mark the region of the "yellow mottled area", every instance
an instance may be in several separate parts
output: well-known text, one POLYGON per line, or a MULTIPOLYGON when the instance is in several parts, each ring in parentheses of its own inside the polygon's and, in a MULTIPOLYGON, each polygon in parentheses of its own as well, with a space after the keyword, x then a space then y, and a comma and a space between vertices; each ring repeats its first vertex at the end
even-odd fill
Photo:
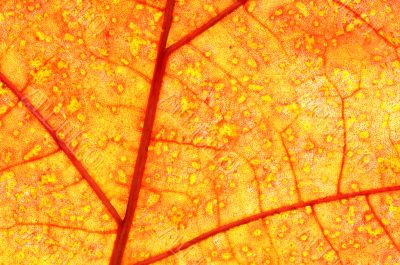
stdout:
MULTIPOLYGON (((138 212, 127 250, 131 258, 138 261, 164 254, 188 242, 195 242, 190 247, 158 262, 191 264, 197 262, 207 264, 377 264, 397 264, 400 258, 395 246, 399 244, 398 223, 398 192, 386 193, 386 186, 398 190, 398 117, 398 49, 394 43, 399 7, 394 3, 350 1, 262 1, 252 0, 239 8, 173 51, 167 63, 155 123, 154 134, 145 171, 147 188, 161 192, 160 200, 149 209, 143 209, 138 212), (159 233, 141 228, 149 221, 178 236, 177 241, 159 237, 159 233), (276 214, 263 219, 247 221, 247 217, 278 209, 276 214), (230 225, 235 226, 197 242, 196 237, 230 225), (135 240, 140 235, 157 242, 153 247, 135 240), (286 207, 300 202, 305 206, 287 212, 286 207), (375 198, 378 189, 388 197, 384 200, 375 198), (328 201, 310 206, 307 202, 322 199, 328 201), (169 213, 171 207, 183 214, 178 217, 169 213), (337 194, 346 194, 346 201, 337 194)), ((219 11, 228 1, 218 2, 177 0, 168 44, 172 45, 203 25, 206 17, 218 17, 219 11)), ((139 205, 144 205, 149 196, 144 193, 139 196, 139 205)))
POLYGON ((268 264, 319 265, 400 264, 400 184, 399 180, 400 122, 399 85, 400 4, 394 1, 304 1, 166 0, 148 1, 111 0, 101 1, 4 1, 0 5, 0 233, 0 264, 109 264, 117 235, 121 230, 120 221, 130 210, 133 217, 125 248, 113 256, 122 258, 121 264, 268 264), (168 42, 159 62, 160 40, 168 42), (174 1, 173 14, 165 14, 174 1), (160 95, 149 97, 150 89, 160 95), (129 197, 133 199, 127 210, 129 197))
MULTIPOLYGON (((158 42, 162 29, 165 1, 143 4, 140 9, 135 1, 115 0, 98 2, 77 0, 69 1, 53 1, 2 2, 0 6, 0 71, 1 75, 0 98, 0 264, 108 264, 116 236, 117 222, 106 206, 107 201, 120 216, 124 216, 135 162, 151 83, 151 78, 156 61, 158 42), (103 202, 95 193, 96 188, 106 196, 103 202), (90 176, 96 187, 83 177, 90 176), (57 144, 55 138, 63 144, 57 144)), ((164 200, 159 193, 154 193, 147 202, 148 208, 164 200)))

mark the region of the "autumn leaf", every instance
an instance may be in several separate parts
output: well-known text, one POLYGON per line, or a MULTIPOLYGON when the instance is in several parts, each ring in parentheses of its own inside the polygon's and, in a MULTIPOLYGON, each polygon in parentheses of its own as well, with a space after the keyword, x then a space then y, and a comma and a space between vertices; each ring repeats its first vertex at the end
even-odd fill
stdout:
POLYGON ((14 1, 2 0, 0 11, 0 264, 128 264, 132 265, 161 264, 400 264, 400 95, 399 91, 400 77, 400 4, 395 1, 328 0, 306 1, 220 0, 89 1, 75 0, 42 0, 14 1))

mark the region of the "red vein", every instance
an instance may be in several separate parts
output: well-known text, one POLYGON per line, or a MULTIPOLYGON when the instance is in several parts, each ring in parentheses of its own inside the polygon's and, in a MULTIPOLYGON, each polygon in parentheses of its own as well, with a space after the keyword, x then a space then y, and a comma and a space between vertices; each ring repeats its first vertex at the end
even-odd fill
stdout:
POLYGON ((22 165, 26 165, 26 164, 35 162, 40 160, 45 159, 59 152, 61 150, 57 149, 49 153, 45 154, 44 155, 35 157, 28 160, 19 162, 14 164, 9 165, 3 168, 0 168, 0 173, 8 170, 15 167, 22 165))
POLYGON ((224 149, 216 147, 215 146, 205 145, 197 145, 192 142, 182 142, 175 140, 169 139, 155 138, 151 140, 165 143, 169 143, 178 145, 182 145, 189 146, 200 149, 208 149, 216 151, 220 151, 224 149))
POLYGON ((222 233, 239 226, 244 225, 257 220, 274 215, 289 211, 291 211, 306 207, 307 206, 313 206, 319 204, 332 202, 344 199, 349 199, 354 198, 360 196, 365 196, 382 193, 400 190, 400 185, 396 186, 386 187, 362 191, 346 194, 343 193, 329 196, 322 198, 313 200, 306 202, 301 202, 266 211, 250 216, 244 218, 224 225, 204 233, 192 239, 169 250, 157 255, 136 263, 133 265, 145 265, 153 263, 161 260, 171 256, 196 244, 202 241, 218 234, 222 233))
POLYGON ((333 0, 333 2, 349 11, 351 13, 358 19, 359 19, 365 23, 371 30, 389 46, 395 49, 398 47, 393 43, 386 37, 385 37, 383 33, 382 33, 377 29, 370 23, 365 19, 358 13, 352 9, 352 8, 345 4, 337 0, 333 0))
POLYGON ((318 225, 323 237, 330 247, 335 253, 338 258, 339 263, 343 265, 343 263, 340 258, 338 251, 334 248, 331 242, 327 236, 324 231, 324 229, 319 219, 315 210, 314 204, 312 207, 312 214, 317 224, 318 225))
POLYGON ((398 252, 400 252, 400 248, 399 247, 396 243, 394 239, 387 229, 383 222, 381 220, 378 216, 375 210, 372 205, 368 196, 366 196, 366 200, 371 212, 374 216, 377 221, 382 228, 383 230, 398 252))
POLYGON ((248 0, 239 0, 224 10, 216 16, 198 28, 183 37, 178 41, 171 45, 167 48, 167 53, 170 54, 184 45, 188 43, 201 34, 213 26, 228 15, 230 14, 240 7, 245 4, 248 0))
POLYGON ((298 201, 302 201, 301 193, 300 191, 297 176, 294 167, 291 157, 291 156, 288 149, 282 136, 282 134, 280 134, 280 139, 284 148, 286 154, 288 158, 288 162, 294 179, 294 183, 297 195, 297 197, 298 201))
POLYGON ((346 125, 345 108, 345 102, 344 98, 340 96, 341 98, 341 117, 343 124, 343 140, 342 157, 341 161, 339 174, 337 184, 337 192, 340 193, 341 191, 341 184, 343 176, 344 168, 346 160, 347 146, 347 129, 346 125))
POLYGON ((154 123, 164 74, 168 57, 166 46, 173 18, 173 13, 175 1, 173 0, 167 0, 166 9, 164 16, 163 29, 160 38, 156 63, 150 90, 145 116, 143 128, 133 175, 125 216, 119 229, 114 245, 113 251, 110 262, 110 265, 117 265, 121 264, 128 238, 137 205, 140 190, 145 169, 145 166, 148 154, 148 148, 151 141, 152 131, 154 123))
POLYGON ((45 226, 51 228, 55 228, 64 229, 81 231, 89 233, 104 234, 112 234, 116 232, 115 230, 111 230, 107 231, 107 230, 104 231, 87 229, 83 228, 77 227, 64 226, 55 224, 47 223, 43 223, 37 222, 39 223, 29 222, 20 222, 7 227, 0 227, 0 230, 9 230, 16 227, 21 226, 45 226))
MULTIPOLYGON (((345 163, 346 163, 347 143, 347 133, 346 120, 345 107, 345 103, 346 99, 350 98, 356 90, 352 92, 352 94, 347 96, 343 96, 336 84, 327 76, 329 75, 325 75, 325 76, 328 81, 333 87, 340 99, 341 103, 341 118, 343 125, 343 132, 342 136, 343 142, 342 155, 339 172, 338 176, 337 185, 336 187, 337 193, 341 193, 341 184, 343 176, 345 163)), ((361 76, 360 78, 359 83, 358 89, 360 89, 361 80, 361 76)))
POLYGON ((25 96, 23 94, 4 74, 0 72, 0 81, 4 83, 15 95, 22 103, 38 120, 48 132, 62 151, 63 151, 81 175, 88 183, 89 185, 118 224, 120 224, 122 220, 118 213, 104 193, 81 163, 75 156, 66 144, 57 136, 57 132, 49 125, 47 121, 25 96))
POLYGON ((157 6, 153 4, 148 3, 147 1, 135 0, 134 2, 137 4, 142 4, 148 7, 159 10, 159 11, 163 11, 164 9, 164 8, 157 6))

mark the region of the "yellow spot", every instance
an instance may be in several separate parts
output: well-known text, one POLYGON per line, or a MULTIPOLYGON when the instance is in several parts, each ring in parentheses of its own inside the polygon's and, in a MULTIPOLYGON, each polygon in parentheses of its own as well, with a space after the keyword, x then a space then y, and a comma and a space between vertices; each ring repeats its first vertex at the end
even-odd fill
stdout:
POLYGON ((124 58, 121 58, 121 62, 125 65, 129 65, 129 61, 124 58))
POLYGON ((353 30, 354 30, 355 26, 355 24, 353 23, 349 23, 346 27, 346 31, 349 32, 353 30))
POLYGON ((73 97, 70 102, 68 106, 67 105, 68 112, 69 110, 72 114, 73 113, 80 109, 81 105, 77 99, 76 97, 73 97))
POLYGON ((247 82, 251 79, 250 78, 248 75, 244 75, 244 76, 240 78, 241 82, 247 82))
POLYGON ((260 164, 260 160, 256 159, 254 159, 249 162, 253 165, 259 165, 260 164))
POLYGON ((23 251, 19 251, 17 254, 17 258, 20 259, 24 259, 25 257, 25 253, 23 251))
POLYGON ((215 11, 213 6, 209 4, 204 4, 203 7, 204 10, 210 13, 214 13, 215 11))
POLYGON ((152 207, 154 205, 159 201, 160 197, 160 195, 159 194, 151 193, 148 198, 146 204, 148 207, 152 207))
POLYGON ((299 11, 303 16, 307 17, 309 16, 309 12, 305 4, 301 2, 297 2, 296 5, 296 6, 299 10, 299 11))
POLYGON ((222 258, 225 260, 229 260, 231 258, 231 254, 226 252, 222 254, 222 258))
POLYGON ((91 207, 92 206, 88 205, 83 207, 83 210, 85 213, 89 213, 91 209, 91 207))
POLYGON ((249 1, 247 11, 248 9, 248 12, 252 13, 254 10, 256 6, 256 1, 249 1))
POLYGON ((84 122, 86 119, 85 115, 84 115, 80 113, 77 115, 78 120, 82 122, 84 122))
POLYGON ((358 184, 354 183, 352 185, 351 183, 351 188, 356 191, 358 190, 358 184))
POLYGON ((219 127, 219 132, 221 136, 229 136, 229 137, 237 135, 236 134, 236 126, 231 124, 224 124, 220 129, 219 127))
POLYGON ((181 103, 181 113, 185 113, 185 112, 194 108, 194 104, 187 99, 189 98, 183 97, 182 96, 181 103))
POLYGON ((42 149, 42 146, 40 145, 36 145, 24 156, 24 160, 28 160, 35 156, 39 154, 39 153, 42 149))
POLYGON ((69 41, 74 41, 75 37, 72 35, 68 33, 67 32, 64 36, 64 40, 69 41))
POLYGON ((119 182, 123 183, 127 183, 127 178, 126 174, 123 170, 119 169, 117 173, 118 174, 118 178, 119 182))
POLYGON ((214 85, 214 89, 217 91, 221 91, 224 87, 224 84, 222 83, 218 83, 214 85))
POLYGON ((60 60, 57 64, 57 68, 60 69, 67 68, 68 66, 68 64, 62 60, 60 60))
POLYGON ((213 215, 213 203, 212 202, 208 202, 206 207, 206 211, 209 215, 213 215))
POLYGON ((33 76, 34 81, 38 83, 42 83, 49 78, 52 74, 52 70, 50 69, 41 69, 35 74, 33 76))
POLYGON ((57 86, 53 86, 52 91, 53 89, 53 92, 58 94, 62 92, 61 91, 59 87, 57 86))
MULTIPOLYGON (((306 49, 308 50, 312 49, 315 43, 315 39, 314 36, 309 36, 311 35, 306 34, 305 38, 306 40, 306 49)), ((311 64, 312 66, 312 63, 311 64)))
POLYGON ((6 113, 6 112, 8 108, 7 106, 1 106, 0 109, 0 114, 2 114, 6 113))
POLYGON ((143 39, 137 38, 133 38, 130 43, 129 45, 130 51, 133 56, 137 56, 138 55, 142 45, 146 44, 146 43, 143 39))
POLYGON ((278 16, 279 16, 283 14, 283 10, 281 9, 279 9, 275 11, 275 15, 278 16))
POLYGON ((265 102, 270 102, 272 99, 270 95, 264 95, 263 97, 262 95, 262 100, 265 102))
POLYGON ((244 103, 242 102, 246 101, 246 96, 242 95, 238 98, 238 103, 244 103))
POLYGON ((158 22, 161 17, 162 17, 163 13, 162 12, 158 12, 154 14, 154 21, 157 22, 158 22))
POLYGON ((249 58, 247 61, 247 65, 248 65, 253 68, 256 68, 257 67, 257 63, 253 58, 249 58))
POLYGON ((367 139, 369 137, 369 133, 367 131, 363 131, 359 133, 359 137, 362 139, 367 139))
POLYGON ((380 227, 375 228, 377 229, 373 229, 369 226, 368 225, 365 229, 369 235, 373 236, 374 237, 375 237, 383 233, 383 229, 380 227))
POLYGON ((251 84, 248 86, 250 90, 256 91, 260 91, 264 89, 264 87, 260 85, 255 84, 251 84))
POLYGON ((257 237, 260 236, 261 236, 262 232, 260 229, 256 229, 255 231, 254 229, 253 235, 257 237))
POLYGON ((39 31, 38 31, 35 33, 37 38, 41 41, 45 40, 45 36, 46 37, 44 33, 39 31))
POLYGON ((324 254, 324 259, 328 261, 328 262, 332 262, 336 256, 335 252, 332 250, 330 250, 330 251, 324 254))
POLYGON ((189 75, 195 78, 201 78, 202 76, 199 70, 195 69, 191 66, 190 66, 185 70, 185 74, 189 75))
POLYGON ((307 162, 306 164, 303 168, 303 171, 307 173, 309 173, 311 169, 309 164, 307 162))
POLYGON ((120 84, 117 86, 117 90, 121 93, 124 91, 124 87, 120 84))
POLYGON ((190 184, 193 185, 196 181, 197 177, 196 174, 191 174, 189 178, 190 184))
POLYGON ((51 174, 44 174, 46 175, 42 175, 41 178, 41 183, 44 184, 55 183, 57 179, 55 175, 51 174))
POLYGON ((110 219, 109 215, 105 214, 102 216, 102 219, 105 221, 111 220, 110 219))
POLYGON ((201 167, 200 163, 196 162, 192 162, 191 164, 193 168, 199 170, 201 167))
POLYGON ((311 206, 306 206, 305 209, 307 214, 311 214, 312 213, 312 209, 311 206))
POLYGON ((354 223, 355 211, 354 206, 349 206, 349 210, 347 214, 346 215, 346 219, 348 223, 353 225, 354 223))

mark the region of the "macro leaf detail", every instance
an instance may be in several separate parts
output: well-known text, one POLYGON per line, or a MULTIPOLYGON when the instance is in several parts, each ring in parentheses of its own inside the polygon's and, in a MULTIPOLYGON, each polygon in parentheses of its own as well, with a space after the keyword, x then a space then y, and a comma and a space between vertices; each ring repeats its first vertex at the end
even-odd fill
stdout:
POLYGON ((112 265, 187 264, 400 264, 400 156, 400 57, 400 4, 394 1, 320 0, 315 1, 211 0, 119 0, 107 1, 53 0, 11 1, 3 0, 0 10, 0 264, 108 264, 112 265))

